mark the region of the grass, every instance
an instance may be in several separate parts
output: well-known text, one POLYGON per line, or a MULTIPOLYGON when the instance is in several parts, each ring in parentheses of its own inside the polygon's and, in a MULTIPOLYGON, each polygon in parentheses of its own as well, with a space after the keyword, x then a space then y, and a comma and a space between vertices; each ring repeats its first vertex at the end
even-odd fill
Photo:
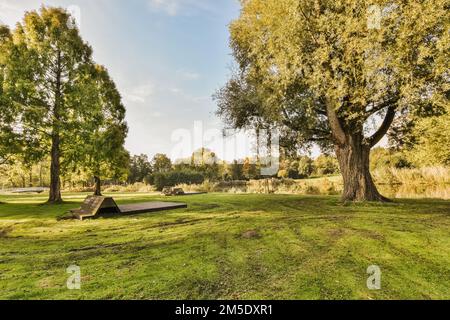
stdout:
MULTIPOLYGON (((189 208, 167 212, 83 221, 59 221, 55 218, 67 210, 78 206, 86 194, 66 194, 65 199, 69 202, 59 206, 40 205, 45 199, 45 195, 35 196, 24 195, 0 196, 0 221, 0 299, 450 299, 450 202, 441 200, 400 200, 390 204, 343 204, 334 196, 254 195, 211 194, 170 199, 189 203, 189 208), (379 265, 382 271, 382 289, 377 291, 368 290, 366 269, 371 265, 379 265), (82 290, 68 290, 66 268, 74 264, 80 266, 82 275, 82 290)), ((119 203, 127 203, 168 199, 144 194, 113 194, 119 203)))
POLYGON ((437 166, 439 167, 404 168, 400 169, 387 167, 373 170, 373 175, 376 181, 381 184, 400 184, 410 186, 421 185, 419 184, 428 185, 450 185, 450 167, 437 166))

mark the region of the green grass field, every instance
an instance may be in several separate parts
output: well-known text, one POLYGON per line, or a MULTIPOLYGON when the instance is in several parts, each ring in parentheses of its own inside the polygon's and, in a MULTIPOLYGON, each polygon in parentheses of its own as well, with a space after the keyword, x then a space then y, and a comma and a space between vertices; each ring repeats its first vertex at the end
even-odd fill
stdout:
MULTIPOLYGON (((86 194, 65 194, 66 204, 59 206, 40 205, 47 197, 26 195, 0 196, 0 200, 7 203, 0 205, 0 299, 450 299, 450 202, 439 200, 401 200, 388 204, 342 204, 337 197, 305 196, 212 194, 169 199, 189 203, 189 208, 167 212, 83 221, 57 221, 56 217, 68 210, 77 207, 86 194), (369 265, 378 265, 382 272, 382 289, 375 292, 366 288, 367 270, 369 265), (66 289, 67 267, 74 264, 80 266, 82 277, 82 290, 66 289)), ((113 194, 120 204, 154 200, 169 200, 164 198, 142 194, 113 194)))

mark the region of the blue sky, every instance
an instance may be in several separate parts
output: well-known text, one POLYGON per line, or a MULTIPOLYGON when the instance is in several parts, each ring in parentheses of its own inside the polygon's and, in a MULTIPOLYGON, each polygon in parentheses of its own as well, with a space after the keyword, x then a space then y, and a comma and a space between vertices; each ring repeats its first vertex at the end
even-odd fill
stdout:
MULTIPOLYGON (((194 123, 198 130, 200 123, 204 131, 210 130, 217 132, 222 129, 222 123, 214 114, 216 107, 210 96, 226 82, 232 60, 228 43, 228 24, 239 15, 239 4, 237 0, 55 0, 42 1, 30 0, 0 0, 0 21, 12 26, 21 19, 25 11, 39 8, 43 4, 68 8, 77 16, 83 38, 93 47, 96 62, 105 65, 118 86, 127 109, 127 119, 130 129, 126 145, 132 154, 146 153, 150 156, 160 152, 176 157, 174 149, 178 143, 173 139, 177 132, 194 133, 194 123)), ((207 143, 193 142, 189 139, 181 142, 186 147, 177 154, 184 156, 203 145, 208 147, 207 143)), ((228 159, 244 156, 245 152, 228 152, 218 149, 219 156, 228 159)))

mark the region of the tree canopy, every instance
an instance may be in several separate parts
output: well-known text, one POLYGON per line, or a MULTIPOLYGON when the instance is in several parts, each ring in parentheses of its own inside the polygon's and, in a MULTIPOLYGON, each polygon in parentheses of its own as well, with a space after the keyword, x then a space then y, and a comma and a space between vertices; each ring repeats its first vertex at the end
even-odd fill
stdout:
POLYGON ((7 26, 0 25, 0 143, 0 165, 8 162, 11 160, 11 156, 20 152, 21 150, 21 145, 19 137, 14 130, 15 124, 14 109, 10 99, 9 98, 5 86, 5 82, 7 61, 12 49, 12 34, 7 26))
POLYGON ((450 166, 450 103, 447 107, 448 110, 446 114, 439 116, 423 118, 416 121, 411 131, 412 140, 414 141, 410 147, 406 149, 406 154, 409 160, 416 166, 450 166))
MULTIPOLYGON (((125 109, 121 103, 119 94, 104 68, 96 66, 92 59, 92 49, 82 38, 70 14, 64 9, 44 6, 38 11, 27 12, 22 21, 17 24, 11 35, 11 46, 2 64, 2 99, 9 101, 1 104, 7 109, 6 115, 13 117, 7 121, 15 124, 14 132, 19 135, 29 159, 41 159, 48 155, 51 160, 51 177, 49 203, 61 202, 61 170, 68 164, 60 162, 77 159, 78 163, 85 165, 95 174, 101 168, 106 158, 120 153, 124 157, 123 145, 127 129, 124 121, 125 109)), ((3 29, 2 34, 8 34, 3 29)), ((2 135, 7 131, 2 129, 2 135)))
POLYGON ((143 154, 139 155, 136 155, 132 156, 130 160, 129 169, 128 182, 130 183, 143 182, 145 178, 151 174, 152 172, 152 166, 149 160, 147 155, 143 154))
POLYGON ((95 179, 95 195, 101 195, 101 178, 117 178, 126 175, 129 163, 129 155, 124 146, 128 130, 125 120, 126 110, 122 103, 120 94, 104 66, 94 65, 90 75, 85 82, 83 101, 89 105, 79 116, 80 125, 75 127, 71 136, 67 138, 70 147, 66 149, 64 157, 65 165, 73 170, 85 169, 95 179))
POLYGON ((172 168, 172 163, 170 159, 164 154, 156 154, 153 158, 151 162, 151 165, 153 172, 166 172, 171 170, 172 168))
POLYGON ((387 200, 378 193, 369 172, 369 152, 386 134, 398 113, 407 110, 419 115, 441 113, 447 104, 448 84, 448 3, 442 0, 410 1, 380 0, 375 1, 344 0, 340 1, 328 0, 242 0, 241 16, 230 25, 231 45, 238 67, 230 81, 216 95, 219 107, 218 113, 231 125, 238 128, 254 128, 260 126, 275 126, 279 128, 286 146, 297 147, 317 143, 325 149, 335 148, 344 179, 344 200, 387 200), (377 118, 382 118, 377 127, 373 128, 369 125, 377 118))

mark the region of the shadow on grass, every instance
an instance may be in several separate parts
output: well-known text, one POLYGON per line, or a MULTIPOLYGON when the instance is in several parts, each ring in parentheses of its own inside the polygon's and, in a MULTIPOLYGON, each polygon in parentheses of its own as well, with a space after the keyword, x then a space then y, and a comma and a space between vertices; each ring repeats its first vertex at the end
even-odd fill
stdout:
MULTIPOLYGON (((212 194, 179 198, 175 197, 169 199, 159 196, 141 194, 129 195, 112 195, 118 204, 127 204, 152 201, 182 201, 188 204, 188 209, 176 209, 175 212, 185 212, 189 214, 233 214, 249 212, 261 212, 277 214, 308 214, 315 215, 369 213, 386 214, 406 214, 410 213, 431 214, 450 214, 450 201, 426 199, 421 200, 413 199, 398 199, 390 203, 375 203, 371 202, 355 203, 343 203, 338 196, 311 196, 289 195, 241 194, 212 194)), ((9 196, 0 196, 0 219, 55 219, 70 210, 79 208, 85 194, 71 194, 66 201, 60 204, 45 204, 46 197, 33 195, 9 196)), ((115 215, 110 218, 118 219, 130 215, 115 215)), ((151 215, 156 213, 146 213, 132 216, 140 216, 151 215)), ((169 213, 174 211, 164 211, 169 213)))
POLYGON ((73 208, 80 204, 77 202, 64 202, 63 204, 53 205, 44 204, 40 203, 36 204, 37 203, 8 203, 0 205, 0 219, 49 219, 54 218, 73 208))

